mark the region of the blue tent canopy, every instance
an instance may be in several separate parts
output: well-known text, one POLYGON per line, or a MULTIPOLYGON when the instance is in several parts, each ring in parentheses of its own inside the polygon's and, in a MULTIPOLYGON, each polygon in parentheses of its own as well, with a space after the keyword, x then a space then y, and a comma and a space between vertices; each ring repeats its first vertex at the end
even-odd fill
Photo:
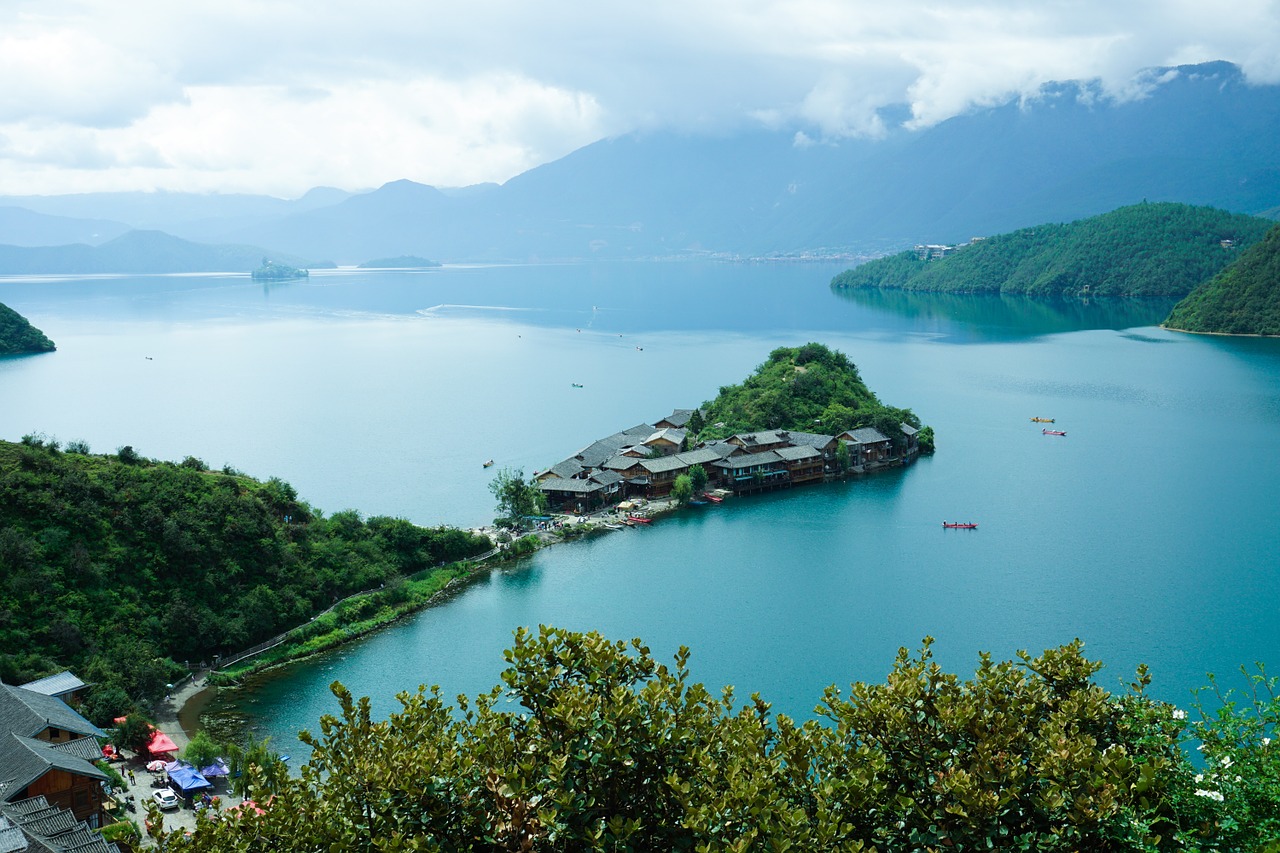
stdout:
POLYGON ((188 766, 174 768, 168 772, 171 783, 177 786, 183 794, 189 794, 195 791, 213 788, 212 784, 194 768, 188 766))

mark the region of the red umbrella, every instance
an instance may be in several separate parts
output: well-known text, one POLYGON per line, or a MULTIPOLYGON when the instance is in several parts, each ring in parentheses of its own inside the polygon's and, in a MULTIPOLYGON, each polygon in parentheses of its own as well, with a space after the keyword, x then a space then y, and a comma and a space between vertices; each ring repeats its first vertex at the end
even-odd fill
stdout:
POLYGON ((161 731, 157 729, 153 733, 150 741, 147 747, 148 751, 153 754, 172 752, 177 751, 177 745, 166 735, 161 731))

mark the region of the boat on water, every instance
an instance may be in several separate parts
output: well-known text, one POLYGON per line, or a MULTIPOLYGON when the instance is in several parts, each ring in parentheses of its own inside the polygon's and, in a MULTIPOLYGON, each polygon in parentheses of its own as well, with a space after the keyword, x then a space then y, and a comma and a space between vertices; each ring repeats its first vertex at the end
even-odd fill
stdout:
POLYGON ((710 503, 708 500, 696 499, 692 499, 688 501, 689 505, 694 506, 706 506, 710 503))
POLYGON ((650 524, 653 520, 644 516, 627 516, 627 520, 635 524, 650 524))
POLYGON ((584 388, 583 384, 579 383, 571 383, 572 388, 584 388))
POLYGON ((1042 434, 1047 435, 1061 436, 1065 436, 1066 432, 1062 430, 1058 430, 1042 429, 1042 434))
POLYGON ((719 496, 708 494, 704 494, 704 498, 708 501, 718 504, 723 502, 723 498, 719 496))
POLYGON ((1054 423, 1056 419, 1052 418, 1045 418, 1036 416, 1029 419, 1033 422, 1046 423, 1054 423))
POLYGON ((490 459, 482 463, 482 468, 488 468, 494 465, 494 459, 490 459))
POLYGON ((977 523, 967 522, 953 522, 943 521, 942 525, 944 529, 977 529, 978 525, 977 523))

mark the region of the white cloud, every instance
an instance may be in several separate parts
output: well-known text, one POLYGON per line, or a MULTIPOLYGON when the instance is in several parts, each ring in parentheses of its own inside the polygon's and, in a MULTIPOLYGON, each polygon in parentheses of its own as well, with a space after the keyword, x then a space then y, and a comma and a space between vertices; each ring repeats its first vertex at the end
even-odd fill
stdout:
POLYGON ((149 187, 300 193, 314 184, 367 187, 402 177, 448 185, 506 178, 602 136, 645 127, 715 130, 756 123, 800 129, 811 140, 883 133, 883 107, 908 103, 913 127, 925 127, 975 107, 1034 96, 1050 80, 1095 79, 1106 97, 1140 97, 1160 81, 1134 77, 1143 68, 1213 59, 1235 60, 1258 82, 1280 82, 1280 9, 1274 0, 1241 0, 1225 12, 1198 0, 1039 0, 959 0, 946 4, 916 0, 654 0, 646 4, 601 4, 570 0, 482 0, 424 3, 419 0, 273 0, 132 0, 127 4, 95 0, 12 1, 0 9, 0 136, 0 178, 8 193, 149 187))

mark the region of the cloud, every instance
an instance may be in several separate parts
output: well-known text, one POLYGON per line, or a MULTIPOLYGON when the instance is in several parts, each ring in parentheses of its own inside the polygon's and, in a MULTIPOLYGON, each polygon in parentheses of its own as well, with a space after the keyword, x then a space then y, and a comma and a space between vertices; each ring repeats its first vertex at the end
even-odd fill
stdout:
POLYGON ((171 0, 12 2, 0 8, 0 129, 14 155, 0 154, 0 180, 53 190, 139 186, 300 193, 316 183, 359 188, 402 177, 448 185, 506 178, 598 138, 638 129, 721 131, 763 123, 819 141, 885 133, 885 107, 906 104, 911 128, 924 128, 977 107, 1036 97, 1051 80, 1091 80, 1096 97, 1139 98, 1162 82, 1142 69, 1212 59, 1236 61, 1255 82, 1280 82, 1280 11, 1275 0, 1241 0, 1226 11, 1192 0, 1040 0, 958 0, 945 4, 915 0, 653 0, 645 4, 603 4, 569 0, 486 0, 425 4, 418 0, 273 0, 171 0), (86 152, 100 152, 98 168, 86 152))

